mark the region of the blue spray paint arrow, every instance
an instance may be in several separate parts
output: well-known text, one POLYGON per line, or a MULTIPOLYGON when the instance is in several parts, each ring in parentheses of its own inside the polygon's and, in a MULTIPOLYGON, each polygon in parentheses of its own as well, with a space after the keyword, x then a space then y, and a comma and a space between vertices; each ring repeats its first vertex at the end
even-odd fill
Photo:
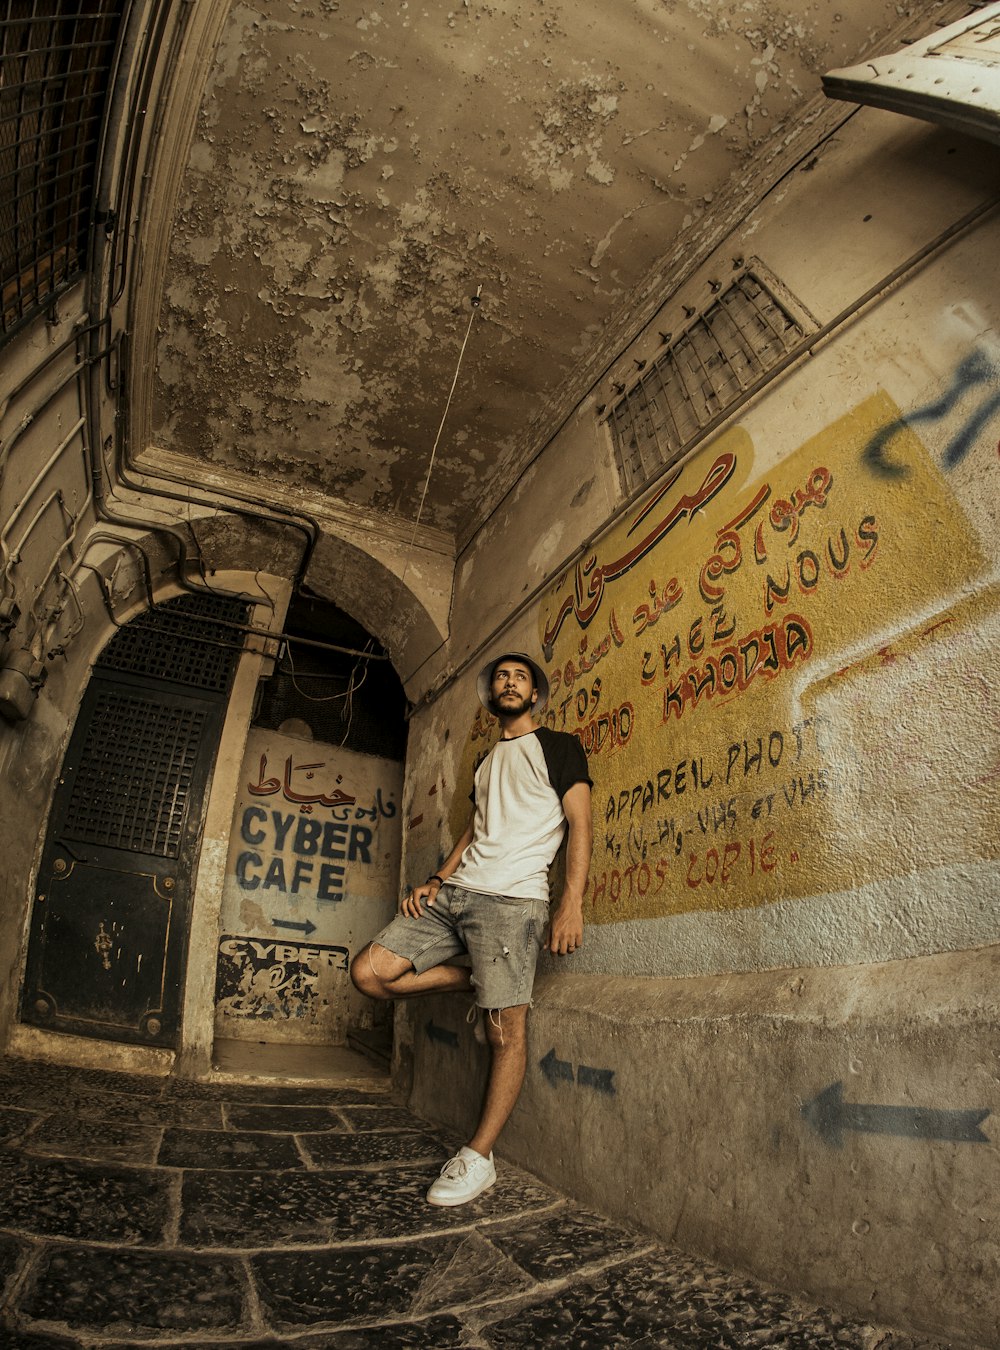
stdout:
POLYGON ((427 1021, 426 1026, 427 1037, 432 1041, 435 1041, 453 1048, 457 1048, 459 1043, 458 1036, 455 1032, 442 1028, 436 1026, 431 1019, 427 1021))
POLYGON ((272 917, 272 923, 274 927, 288 929, 300 932, 307 937, 316 930, 316 926, 310 920, 300 921, 279 920, 272 917))
POLYGON ((843 1145, 843 1131, 852 1131, 891 1135, 914 1139, 929 1139, 976 1143, 990 1141, 978 1127, 990 1114, 989 1109, 955 1110, 851 1104, 844 1101, 842 1082, 836 1082, 825 1089, 801 1108, 801 1114, 826 1143, 838 1148, 843 1145))
POLYGON ((579 1086, 586 1086, 609 1095, 615 1095, 616 1091, 613 1081, 614 1071, 609 1069, 599 1069, 584 1065, 579 1066, 575 1075, 572 1063, 558 1059, 554 1047, 539 1061, 539 1066, 550 1085, 554 1087, 561 1081, 575 1083, 579 1086))

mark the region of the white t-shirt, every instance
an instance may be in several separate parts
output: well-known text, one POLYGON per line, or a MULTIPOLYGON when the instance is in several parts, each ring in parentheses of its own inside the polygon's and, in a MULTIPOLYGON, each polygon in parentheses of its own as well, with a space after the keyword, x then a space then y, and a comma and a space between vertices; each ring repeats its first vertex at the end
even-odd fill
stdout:
POLYGON ((579 740, 568 733, 539 728, 527 734, 495 743, 475 773, 473 797, 475 810, 473 838, 449 881, 471 890, 523 899, 549 899, 548 869, 565 835, 566 819, 561 799, 576 782, 590 783, 586 755, 579 740))

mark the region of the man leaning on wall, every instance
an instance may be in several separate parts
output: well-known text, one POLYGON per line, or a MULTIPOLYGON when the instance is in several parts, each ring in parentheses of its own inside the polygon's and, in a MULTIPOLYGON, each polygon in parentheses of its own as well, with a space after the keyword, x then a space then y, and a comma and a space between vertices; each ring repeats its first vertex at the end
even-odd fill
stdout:
POLYGON ((507 653, 492 659, 481 671, 476 685, 481 703, 500 721, 500 737, 476 770, 469 823, 438 872, 404 896, 398 916, 352 961, 351 977, 359 991, 378 999, 409 998, 432 993, 473 993, 492 1058, 479 1120, 470 1140, 444 1167, 426 1195, 430 1204, 452 1206, 470 1201, 496 1182, 493 1147, 520 1094, 527 1063, 527 1016, 538 953, 542 946, 558 957, 577 951, 583 940, 583 899, 592 848, 591 784, 585 752, 576 736, 535 726, 532 714, 542 712, 549 694, 545 672, 525 653, 507 653), (550 915, 548 869, 564 838, 567 842, 565 881, 558 901, 550 915), (468 956, 471 966, 449 964, 458 956, 468 956))

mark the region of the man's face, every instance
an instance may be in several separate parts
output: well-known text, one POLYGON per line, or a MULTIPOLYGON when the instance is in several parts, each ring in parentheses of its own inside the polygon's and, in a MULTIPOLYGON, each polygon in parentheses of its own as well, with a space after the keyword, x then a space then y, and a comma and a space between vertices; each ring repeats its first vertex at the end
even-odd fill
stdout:
POLYGON ((495 714, 507 717, 517 717, 531 709, 537 699, 532 672, 523 663, 501 659, 494 669, 491 684, 491 700, 495 714))

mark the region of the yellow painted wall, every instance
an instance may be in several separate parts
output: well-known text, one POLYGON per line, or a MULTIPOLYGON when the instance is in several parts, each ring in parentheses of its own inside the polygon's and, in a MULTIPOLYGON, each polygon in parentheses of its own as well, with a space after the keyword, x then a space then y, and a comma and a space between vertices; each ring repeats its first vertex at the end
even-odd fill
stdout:
MULTIPOLYGON (((587 751, 594 783, 595 848, 584 907, 588 925, 739 912, 890 884, 926 892, 942 869, 969 869, 1000 854, 1000 694, 990 668, 991 635, 1000 625, 989 535, 969 499, 997 486, 996 446, 982 431, 1000 391, 1000 368, 987 350, 972 349, 958 359, 949 380, 926 387, 923 402, 903 409, 873 379, 870 392, 792 450, 777 455, 766 441, 767 409, 717 437, 633 504, 543 595, 508 640, 540 655, 552 681, 546 725, 578 735, 587 751)), ((466 822, 471 771, 496 734, 494 718, 476 710, 458 754, 455 789, 440 775, 452 838, 466 822)), ((864 928, 920 926, 888 900, 877 917, 858 911, 854 947, 864 947, 864 928)), ((422 845, 431 823, 420 817, 411 842, 422 845)), ((938 934, 926 946, 948 946, 938 934)))
MULTIPOLYGON (((901 416, 885 394, 875 394, 806 442, 779 466, 758 471, 756 446, 741 427, 721 436, 637 505, 549 594, 539 610, 539 638, 549 663, 553 694, 545 722, 578 735, 591 756, 598 834, 588 896, 590 922, 766 904, 899 872, 900 860, 882 836, 885 812, 864 780, 861 750, 887 721, 898 681, 895 674, 872 691, 880 670, 916 661, 963 627, 963 615, 939 612, 941 598, 959 594, 983 569, 984 560, 941 471, 913 432, 903 427, 890 441, 896 474, 873 473, 865 454, 901 416), (866 679, 869 697, 851 694, 866 679)), ((947 830, 944 838, 920 836, 906 861, 912 871, 931 859, 969 857, 968 835, 947 830)), ((928 706, 928 720, 914 733, 927 750, 939 738, 928 706)), ((980 793, 975 809, 996 813, 996 793, 980 793)), ((971 849, 995 849, 995 837, 971 849)))

